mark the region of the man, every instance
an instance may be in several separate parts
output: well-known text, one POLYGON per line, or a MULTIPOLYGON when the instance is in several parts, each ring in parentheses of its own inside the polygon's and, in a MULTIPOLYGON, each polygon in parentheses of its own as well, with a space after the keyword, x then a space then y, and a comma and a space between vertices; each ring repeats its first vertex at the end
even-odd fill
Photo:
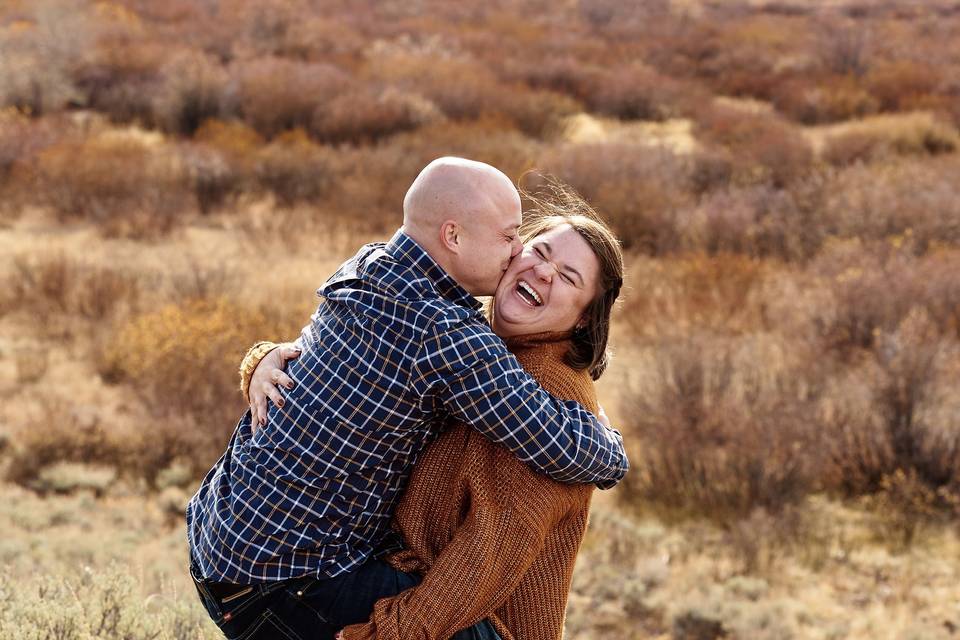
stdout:
POLYGON ((314 600, 335 578, 363 566, 388 530, 390 517, 415 459, 446 419, 460 419, 555 480, 613 486, 625 473, 628 465, 619 434, 601 425, 581 405, 556 401, 527 374, 487 325, 474 296, 491 295, 520 244, 517 233, 521 218, 519 194, 506 176, 489 165, 456 158, 442 158, 425 167, 405 196, 403 226, 387 244, 366 245, 318 290, 322 301, 297 343, 302 354, 287 369, 292 388, 281 393, 271 389, 272 407, 256 407, 241 419, 224 455, 208 474, 186 510, 192 574, 209 613, 229 638, 332 637, 314 600), (255 413, 262 426, 254 435, 250 417, 255 413))

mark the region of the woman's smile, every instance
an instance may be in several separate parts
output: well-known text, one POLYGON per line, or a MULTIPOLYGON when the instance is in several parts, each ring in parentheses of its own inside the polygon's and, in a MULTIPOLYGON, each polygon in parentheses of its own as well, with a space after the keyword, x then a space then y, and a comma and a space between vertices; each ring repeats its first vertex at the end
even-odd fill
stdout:
POLYGON ((493 328, 501 337, 542 332, 571 330, 577 324, 590 301, 595 296, 600 267, 597 258, 583 237, 568 224, 562 224, 530 240, 523 250, 511 263, 500 283, 494 298, 493 328))

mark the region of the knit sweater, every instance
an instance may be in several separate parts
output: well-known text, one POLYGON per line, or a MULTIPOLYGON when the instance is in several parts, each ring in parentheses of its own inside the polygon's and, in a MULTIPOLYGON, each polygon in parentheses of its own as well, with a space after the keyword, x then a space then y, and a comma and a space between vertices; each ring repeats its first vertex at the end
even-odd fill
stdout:
MULTIPOLYGON (((559 640, 562 636, 565 609, 575 558, 586 528, 592 485, 558 483, 533 471, 505 448, 490 441, 463 424, 453 424, 432 443, 417 462, 392 524, 404 540, 405 549, 387 559, 395 568, 424 574, 423 583, 394 597, 378 600, 369 622, 345 628, 345 640, 445 640, 460 630, 488 617, 504 640, 559 640)), ((506 342, 523 367, 550 393, 563 400, 575 400, 596 414, 598 402, 588 372, 574 370, 563 361, 569 345, 569 334, 545 333, 511 339, 506 342)))

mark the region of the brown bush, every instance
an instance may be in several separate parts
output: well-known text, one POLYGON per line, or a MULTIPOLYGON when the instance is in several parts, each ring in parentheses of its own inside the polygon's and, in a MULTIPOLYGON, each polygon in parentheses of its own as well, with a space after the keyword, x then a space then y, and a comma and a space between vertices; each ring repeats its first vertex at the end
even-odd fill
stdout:
POLYGON ((695 206, 679 210, 675 216, 682 247, 713 254, 731 252, 759 257, 774 256, 790 260, 806 259, 816 252, 824 241, 825 231, 819 221, 819 206, 821 198, 817 194, 821 181, 810 180, 792 185, 790 189, 782 190, 765 185, 717 191, 703 196, 695 206))
POLYGON ((61 0, 53 0, 45 3, 31 3, 15 7, 6 7, 11 10, 4 16, 4 29, 0 34, 0 50, 4 51, 0 59, 0 106, 15 106, 37 116, 54 112, 83 99, 71 74, 77 63, 91 48, 99 28, 88 7, 61 0))
POLYGON ((960 136, 950 123, 926 111, 903 114, 875 116, 858 122, 842 125, 828 130, 822 156, 828 162, 837 166, 844 166, 860 162, 871 162, 892 155, 937 155, 951 153, 960 147, 960 136))
POLYGON ((551 150, 539 159, 538 168, 572 186, 580 193, 613 225, 625 247, 656 254, 672 251, 678 246, 679 239, 673 213, 689 201, 689 167, 682 159, 661 148, 626 144, 608 143, 601 144, 569 145, 551 150))
POLYGON ((698 253, 650 259, 635 258, 627 280, 629 290, 638 293, 626 297, 622 313, 634 336, 654 341, 678 338, 699 331, 711 331, 734 334, 750 333, 764 321, 766 301, 757 295, 769 271, 762 261, 740 255, 708 255, 698 253))
POLYGON ((510 82, 522 82, 535 89, 547 90, 570 96, 582 102, 590 99, 601 83, 604 74, 602 70, 575 58, 548 56, 543 59, 533 62, 522 60, 510 60, 502 72, 504 79, 510 82))
POLYGON ((341 142, 370 143, 399 132, 413 130, 443 117, 435 105, 419 96, 389 89, 379 92, 368 89, 356 89, 337 96, 317 107, 312 120, 311 131, 315 137, 324 142, 336 143, 341 142))
POLYGON ((909 252, 878 244, 863 246, 858 240, 841 243, 833 242, 810 264, 810 270, 829 285, 832 300, 825 302, 816 321, 827 346, 845 352, 853 348, 875 348, 877 338, 885 332, 893 332, 912 310, 923 309, 941 336, 955 336, 960 317, 956 304, 960 304, 960 285, 955 284, 951 274, 960 264, 960 258, 956 251, 937 252, 917 259, 909 252))
POLYGON ((145 435, 147 440, 167 448, 167 462, 179 456, 195 462, 199 471, 216 459, 245 405, 237 387, 237 367, 244 352, 253 342, 266 336, 290 335, 296 331, 255 310, 239 307, 225 298, 187 301, 182 305, 171 305, 131 319, 123 325, 98 364, 102 376, 109 381, 125 383, 139 396, 155 417, 165 422, 172 418, 169 430, 145 435))
POLYGON ((179 54, 165 64, 161 71, 162 79, 154 108, 156 121, 167 131, 191 136, 205 120, 223 117, 230 107, 227 95, 229 79, 227 72, 216 60, 200 52, 188 51, 179 54))
POLYGON ((954 157, 946 156, 935 160, 894 162, 878 165, 854 166, 838 174, 826 184, 822 218, 827 233, 852 238, 891 240, 905 245, 915 253, 923 253, 936 244, 960 244, 960 229, 956 222, 960 213, 958 201, 958 182, 952 178, 960 165, 954 157))
POLYGON ((824 78, 811 78, 799 77, 784 82, 774 91, 773 103, 777 110, 793 120, 809 125, 835 122, 863 117, 877 112, 880 106, 877 100, 852 76, 829 76, 824 78))
POLYGON ((530 91, 517 87, 502 94, 498 109, 512 125, 524 134, 535 137, 548 136, 558 128, 565 118, 583 110, 578 102, 567 96, 550 91, 530 91))
POLYGON ((239 120, 223 121, 213 119, 205 121, 195 133, 194 140, 217 151, 227 161, 234 173, 243 176, 252 176, 255 165, 257 151, 264 145, 264 140, 257 131, 239 120))
POLYGON ((136 307, 140 294, 139 283, 134 276, 118 268, 74 259, 61 252, 49 251, 35 251, 13 257, 13 271, 7 277, 5 285, 7 293, 18 308, 43 316, 58 313, 99 321, 109 318, 120 309, 129 310, 136 307))
POLYGON ((350 81, 346 73, 333 65, 320 63, 306 63, 288 59, 268 57, 238 64, 234 69, 238 80, 238 96, 240 113, 249 124, 264 136, 271 137, 285 130, 309 127, 317 106, 333 98, 349 87, 350 81))
POLYGON ((816 467, 811 448, 810 414, 807 397, 814 382, 801 359, 775 337, 760 335, 729 339, 697 333, 652 346, 638 364, 645 373, 622 407, 623 415, 634 416, 630 425, 639 437, 633 456, 637 469, 625 479, 624 500, 674 517, 695 516, 724 521, 741 518, 759 506, 774 513, 799 500, 815 488, 816 467))
MULTIPOLYGON (((832 392, 825 395, 821 410, 828 446, 827 485, 853 495, 886 491, 888 478, 904 472, 933 491, 956 492, 960 478, 960 434, 950 425, 948 416, 959 404, 950 380, 957 370, 957 343, 939 337, 936 325, 924 309, 913 309, 893 331, 877 331, 876 345, 867 360, 832 392)), ((938 499, 939 507, 952 506, 938 499)))
POLYGON ((45 399, 40 415, 32 416, 16 431, 5 474, 7 480, 27 485, 35 479, 43 468, 56 462, 78 462, 111 464, 124 459, 124 455, 130 449, 91 413, 74 407, 63 398, 54 397, 45 399))
POLYGON ((75 74, 78 86, 84 95, 84 103, 91 108, 106 114, 113 122, 124 123, 137 122, 144 126, 153 126, 156 122, 154 106, 161 85, 162 69, 169 58, 170 52, 169 46, 157 39, 145 39, 140 35, 124 30, 110 33, 99 40, 92 55, 84 59, 75 74))
MULTIPOLYGON (((372 79, 382 83, 397 86, 404 90, 420 94, 432 102, 448 117, 455 120, 473 120, 486 116, 503 116, 510 121, 515 115, 522 125, 538 115, 530 112, 530 105, 520 97, 527 91, 524 87, 504 84, 483 64, 474 60, 447 58, 435 59, 420 54, 400 51, 388 51, 371 60, 366 71, 372 79)), ((538 117, 541 123, 549 114, 538 117)), ((538 128, 535 123, 527 128, 538 128)))
POLYGON ((695 85, 681 82, 659 74, 648 67, 636 65, 619 68, 604 74, 598 79, 596 87, 586 100, 592 111, 623 119, 631 119, 660 121, 684 115, 690 112, 694 104, 702 103, 706 98, 706 92, 699 90, 695 85))
POLYGON ((39 197, 63 219, 74 217, 87 218, 98 224, 107 234, 137 237, 148 237, 168 232, 188 209, 187 184, 182 167, 173 153, 154 139, 134 132, 109 132, 92 138, 64 141, 40 153, 36 162, 39 197))
POLYGON ((256 175, 260 188, 272 192, 281 206, 289 207, 297 203, 314 201, 324 196, 332 182, 334 153, 329 150, 313 143, 301 128, 281 134, 276 140, 259 151, 257 155, 256 175))
POLYGON ((801 133, 784 120, 773 115, 757 113, 748 113, 739 109, 723 106, 711 106, 700 111, 697 116, 697 135, 707 143, 724 147, 729 150, 734 162, 734 181, 741 183, 768 182, 777 187, 783 187, 805 176, 811 169, 813 157, 810 146, 801 133))
POLYGON ((926 97, 937 92, 942 77, 936 68, 927 63, 907 60, 900 61, 879 63, 871 69, 865 78, 866 86, 879 102, 881 109, 888 111, 899 111, 913 108, 926 97))
POLYGON ((244 176, 237 173, 222 154, 204 145, 186 144, 180 146, 180 157, 197 202, 200 213, 206 214, 223 206, 239 196, 244 187, 244 176))

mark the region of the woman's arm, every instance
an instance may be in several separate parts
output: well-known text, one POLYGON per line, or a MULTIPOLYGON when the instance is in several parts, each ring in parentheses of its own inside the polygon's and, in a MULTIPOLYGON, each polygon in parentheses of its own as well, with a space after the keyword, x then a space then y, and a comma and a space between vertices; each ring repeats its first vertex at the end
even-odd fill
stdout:
MULTIPOLYGON (((510 596, 542 549, 548 533, 566 513, 570 501, 555 498, 551 493, 575 490, 534 473, 506 450, 471 431, 467 451, 460 450, 459 455, 472 456, 477 462, 466 472, 470 510, 451 541, 442 549, 421 584, 396 596, 378 601, 369 622, 344 628, 344 640, 445 640, 458 631, 486 618, 510 596)), ((452 447, 463 446, 461 437, 449 433, 452 447)), ((433 446, 446 446, 439 439, 433 446)), ((461 425, 450 430, 467 429, 461 425)))

